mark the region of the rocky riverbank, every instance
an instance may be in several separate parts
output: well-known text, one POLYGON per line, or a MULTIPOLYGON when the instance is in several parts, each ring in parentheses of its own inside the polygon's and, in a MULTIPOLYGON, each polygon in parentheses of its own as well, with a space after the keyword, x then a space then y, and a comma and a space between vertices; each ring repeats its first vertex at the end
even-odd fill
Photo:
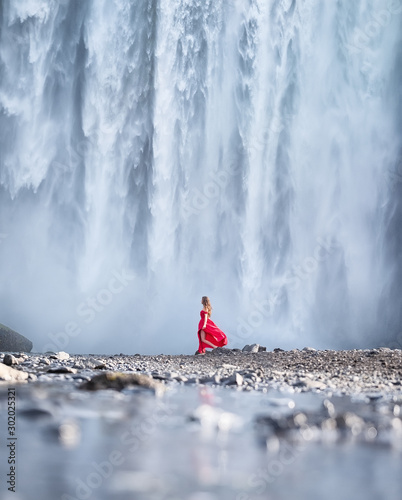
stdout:
MULTIPOLYGON (((234 500, 257 500, 291 498, 306 500, 317 498, 399 499, 402 488, 400 473, 402 461, 402 351, 383 348, 367 350, 333 351, 299 350, 266 352, 255 347, 246 352, 222 348, 200 355, 71 355, 67 353, 0 353, 0 428, 5 439, 9 424, 10 398, 15 405, 18 464, 15 474, 19 498, 30 498, 31 491, 44 500, 78 500, 84 498, 131 500, 135 498, 234 500), (338 487, 329 489, 330 482, 338 487)), ((9 471, 9 451, 5 446, 0 449, 0 477, 5 478, 9 471)), ((14 494, 6 490, 0 483, 0 498, 11 499, 14 494)))
POLYGON ((128 374, 133 373, 145 375, 162 384, 206 385, 233 387, 248 391, 253 390, 266 392, 271 389, 287 390, 291 392, 322 391, 339 395, 379 392, 393 394, 402 394, 402 350, 383 348, 364 350, 335 351, 331 350, 319 351, 312 348, 287 351, 276 349, 272 352, 245 352, 235 349, 217 348, 202 356, 196 355, 70 355, 64 352, 40 354, 36 353, 0 354, 0 361, 11 368, 8 380, 12 380, 13 375, 22 375, 11 371, 14 369, 27 374, 27 383, 68 381, 80 387, 101 372, 107 372, 128 374))

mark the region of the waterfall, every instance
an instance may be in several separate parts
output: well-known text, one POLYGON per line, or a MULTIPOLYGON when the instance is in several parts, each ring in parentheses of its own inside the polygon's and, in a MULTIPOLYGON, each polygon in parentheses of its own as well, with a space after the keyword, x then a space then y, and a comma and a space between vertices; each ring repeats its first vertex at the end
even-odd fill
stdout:
POLYGON ((2 0, 0 12, 0 320, 34 340, 34 350, 67 350, 71 352, 193 352, 197 345, 196 333, 201 295, 209 295, 214 307, 213 319, 229 336, 229 348, 255 342, 274 347, 352 348, 379 345, 402 347, 402 0, 42 0, 2 0))

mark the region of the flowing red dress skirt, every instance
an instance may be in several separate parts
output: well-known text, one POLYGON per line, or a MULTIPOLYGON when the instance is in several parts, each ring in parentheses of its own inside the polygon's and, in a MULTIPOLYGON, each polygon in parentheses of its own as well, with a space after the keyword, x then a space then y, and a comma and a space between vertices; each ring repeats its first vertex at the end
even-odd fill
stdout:
POLYGON ((218 328, 212 320, 208 318, 205 328, 203 328, 205 317, 208 313, 203 310, 200 313, 201 318, 198 327, 199 347, 198 351, 201 353, 204 353, 206 348, 213 348, 206 344, 201 341, 201 330, 203 329, 205 333, 205 339, 217 346, 221 347, 227 345, 227 338, 224 332, 218 328))

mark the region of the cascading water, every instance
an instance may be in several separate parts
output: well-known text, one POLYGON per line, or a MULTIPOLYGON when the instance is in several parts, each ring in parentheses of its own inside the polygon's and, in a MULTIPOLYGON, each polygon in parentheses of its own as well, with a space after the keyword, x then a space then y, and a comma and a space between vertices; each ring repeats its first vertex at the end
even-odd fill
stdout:
POLYGON ((227 333, 232 347, 256 341, 268 346, 340 348, 401 343, 402 223, 402 1, 359 0, 2 0, 0 8, 0 320, 32 338, 35 350, 64 349, 73 352, 193 352, 197 345, 196 332, 201 295, 208 294, 215 307, 214 319, 227 333))

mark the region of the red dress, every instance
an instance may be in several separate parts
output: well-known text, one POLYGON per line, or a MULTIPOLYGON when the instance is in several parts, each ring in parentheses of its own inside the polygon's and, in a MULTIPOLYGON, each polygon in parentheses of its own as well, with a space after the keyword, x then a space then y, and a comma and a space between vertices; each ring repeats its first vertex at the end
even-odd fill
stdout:
POLYGON ((211 319, 207 317, 207 322, 204 328, 205 315, 208 315, 207 311, 201 310, 200 314, 201 318, 198 327, 199 347, 198 351, 201 353, 205 353, 205 348, 213 348, 206 344, 201 341, 201 330, 204 330, 205 334, 205 339, 217 346, 221 347, 227 345, 227 338, 225 334, 219 329, 211 319))

